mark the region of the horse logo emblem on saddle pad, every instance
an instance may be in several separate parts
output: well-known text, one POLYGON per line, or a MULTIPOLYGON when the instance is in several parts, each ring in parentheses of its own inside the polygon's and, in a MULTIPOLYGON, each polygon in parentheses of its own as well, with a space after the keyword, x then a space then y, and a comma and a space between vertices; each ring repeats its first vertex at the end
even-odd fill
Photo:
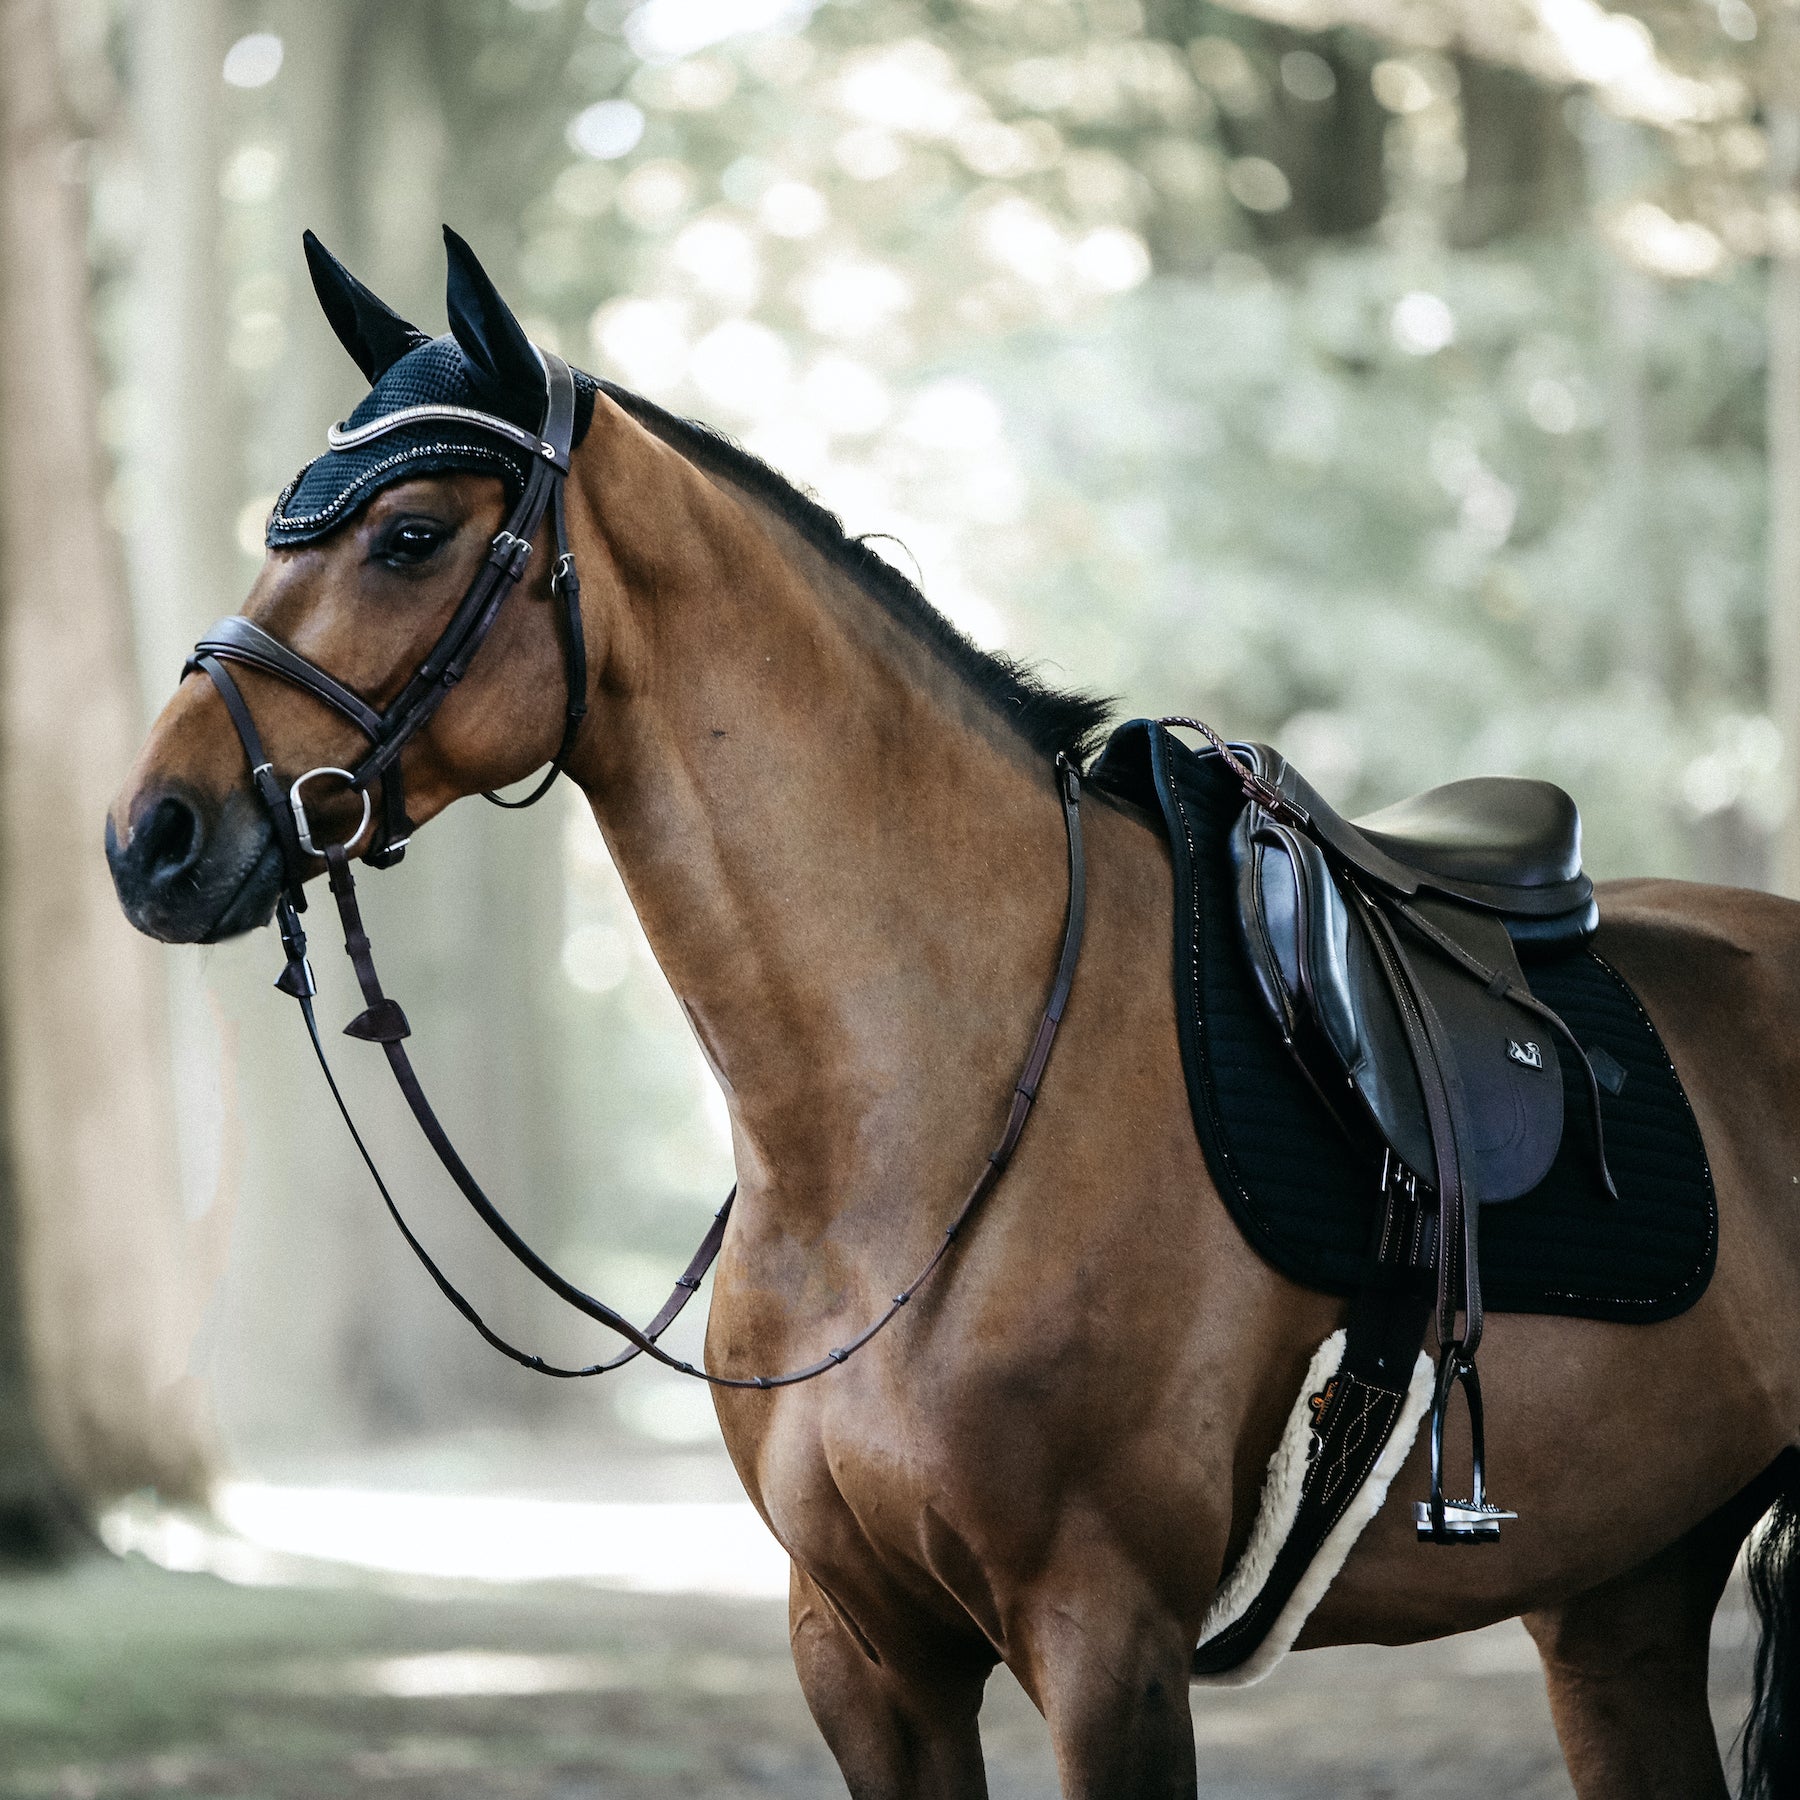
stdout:
POLYGON ((1509 1039, 1507 1043, 1507 1055, 1517 1064, 1535 1070, 1541 1070, 1544 1066, 1543 1054, 1538 1044, 1531 1041, 1523 1043, 1509 1039))

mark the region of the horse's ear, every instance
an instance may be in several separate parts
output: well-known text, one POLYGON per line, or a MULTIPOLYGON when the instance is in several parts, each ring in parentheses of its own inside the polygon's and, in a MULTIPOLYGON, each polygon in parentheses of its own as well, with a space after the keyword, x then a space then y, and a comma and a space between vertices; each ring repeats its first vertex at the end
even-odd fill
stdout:
POLYGON ((404 354, 429 341, 428 336, 395 313, 358 280, 323 245, 311 230, 302 234, 305 253, 315 292, 335 333, 372 385, 404 354))
POLYGON ((543 368, 525 332, 466 242, 447 225, 443 226, 448 259, 447 310, 451 331, 463 352, 477 384, 499 408, 535 425, 543 409, 545 387, 543 368))

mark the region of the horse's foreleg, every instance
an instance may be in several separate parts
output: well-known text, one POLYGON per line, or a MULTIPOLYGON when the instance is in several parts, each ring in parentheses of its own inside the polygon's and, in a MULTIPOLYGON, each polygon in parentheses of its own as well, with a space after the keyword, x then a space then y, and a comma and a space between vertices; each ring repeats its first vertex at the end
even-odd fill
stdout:
POLYGON ((790 1639, 795 1665, 807 1704, 843 1775, 852 1800, 986 1800, 987 1788, 977 1722, 985 1679, 992 1664, 957 1656, 919 1658, 919 1668, 905 1667, 890 1659, 877 1663, 819 1587, 795 1565, 790 1582, 790 1639))
POLYGON ((1759 1509, 1734 1501, 1652 1560, 1560 1606, 1526 1615, 1525 1622, 1539 1648, 1557 1732, 1579 1800, 1726 1800, 1727 1791, 1707 1696, 1710 1625, 1740 1545, 1759 1509))
POLYGON ((1134 1605, 1132 1574, 1126 1569, 1115 1584, 1087 1582, 1049 1597, 1030 1617, 1019 1653, 1008 1660, 1044 1716, 1053 1742, 1064 1800, 1108 1800, 1127 1794, 1135 1800, 1194 1800, 1197 1771, 1188 1691, 1191 1650, 1188 1630, 1146 1594, 1134 1605))

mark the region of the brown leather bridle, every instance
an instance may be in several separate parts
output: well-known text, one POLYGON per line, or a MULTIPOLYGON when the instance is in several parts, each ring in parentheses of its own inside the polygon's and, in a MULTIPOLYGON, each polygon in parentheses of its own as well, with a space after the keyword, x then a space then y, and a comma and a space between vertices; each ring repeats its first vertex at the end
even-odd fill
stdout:
POLYGON ((562 740, 544 777, 528 796, 513 802, 488 793, 497 804, 523 808, 543 798, 565 766, 586 712, 587 671, 578 578, 568 542, 564 498, 574 424, 574 377, 560 358, 540 350, 548 388, 542 431, 532 435, 506 419, 455 406, 411 406, 352 430, 334 426, 329 442, 337 450, 429 420, 447 420, 495 433, 532 458, 520 497, 442 635, 395 700, 379 712, 325 671, 240 615, 221 620, 199 641, 182 673, 205 672, 223 700, 246 753, 255 790, 270 815, 284 865, 275 918, 287 960, 275 986, 296 1000, 330 1093, 394 1223, 440 1291, 492 1347, 527 1369, 565 1380, 606 1374, 642 1355, 716 1387, 770 1389, 808 1381, 845 1362, 886 1327, 930 1279, 1007 1169, 1031 1114, 1073 985, 1085 928, 1085 874, 1077 770, 1066 756, 1056 758, 1056 777, 1068 848, 1068 901, 1058 965, 998 1142, 922 1268, 870 1325, 811 1363, 773 1375, 716 1375, 662 1350, 659 1340, 680 1314, 718 1256, 737 1192, 734 1186, 660 1311, 642 1328, 565 1278, 524 1240, 477 1183, 432 1109, 403 1044, 411 1030, 402 1007, 382 990, 358 904, 350 857, 371 822, 370 783, 380 782, 381 817, 364 860, 379 869, 400 861, 411 833, 404 802, 401 753, 466 671, 529 563, 532 535, 550 513, 556 549, 550 585, 561 602, 568 697, 562 740), (315 858, 323 860, 364 1004, 345 1034, 381 1045, 403 1096, 439 1161, 482 1222, 530 1273, 565 1303, 627 1341, 622 1352, 582 1368, 556 1366, 500 1337, 440 1268, 404 1218, 356 1125, 323 1050, 313 1002, 316 990, 300 916, 306 905, 303 888, 315 858), (255 668, 301 688, 364 731, 371 748, 352 771, 329 766, 306 771, 283 788, 228 661, 255 668), (324 776, 338 777, 363 796, 362 820, 349 840, 316 846, 302 796, 305 783, 324 776))
POLYGON ((276 826, 290 886, 295 892, 313 846, 300 789, 317 775, 338 775, 366 796, 363 824, 349 842, 355 844, 368 824, 370 784, 380 781, 381 816, 365 860, 380 869, 401 861, 412 830, 405 807, 401 754, 464 675, 494 626, 505 600, 523 576, 532 550, 531 538, 547 512, 551 515, 556 552, 550 580, 563 617, 568 695, 562 739, 545 775, 533 792, 518 801, 487 794, 498 805, 525 808, 544 797, 567 762, 586 712, 587 669, 579 581, 567 536, 565 491, 575 420, 575 382, 566 362, 541 350, 548 394, 541 433, 528 432, 505 418, 455 405, 419 405, 396 410, 357 428, 332 427, 329 448, 343 451, 426 422, 448 422, 493 433, 529 456, 528 473, 518 500, 469 588, 430 652, 390 705, 378 711, 328 673, 240 614, 221 620, 197 643, 182 673, 205 671, 225 701, 249 751, 249 713, 225 662, 252 667, 300 687, 361 730, 371 746, 353 771, 324 767, 298 777, 283 796, 259 742, 252 751, 253 778, 276 826))

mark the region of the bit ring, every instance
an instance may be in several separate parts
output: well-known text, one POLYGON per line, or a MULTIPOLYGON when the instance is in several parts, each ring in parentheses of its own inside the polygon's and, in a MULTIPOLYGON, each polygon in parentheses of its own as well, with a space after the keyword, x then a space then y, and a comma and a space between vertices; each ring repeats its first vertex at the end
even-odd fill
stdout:
MULTIPOLYGON (((300 846, 309 855, 322 857, 324 853, 313 840, 302 794, 304 784, 320 776, 337 776, 354 787, 356 779, 351 772, 337 766, 325 765, 310 770, 298 777, 289 787, 288 802, 294 821, 300 846)), ((356 830, 338 846, 347 850, 360 841, 369 826, 372 810, 371 796, 367 788, 358 789, 362 802, 362 816, 356 830)))

